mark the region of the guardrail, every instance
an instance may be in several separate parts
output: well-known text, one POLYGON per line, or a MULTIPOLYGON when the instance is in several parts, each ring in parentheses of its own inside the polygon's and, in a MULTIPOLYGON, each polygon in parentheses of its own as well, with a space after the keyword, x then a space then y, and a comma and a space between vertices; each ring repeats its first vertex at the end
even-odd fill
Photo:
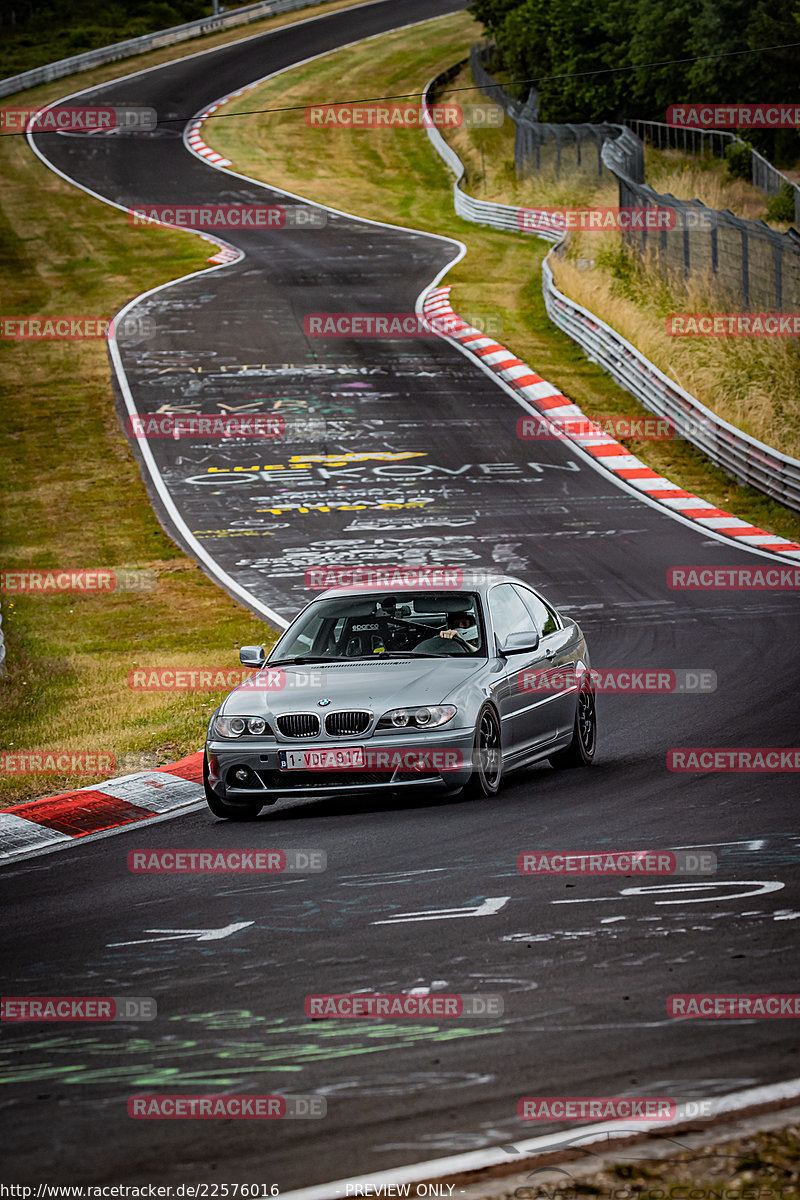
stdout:
MULTIPOLYGON (((678 433, 739 482, 756 488, 794 510, 800 512, 800 460, 786 456, 723 420, 664 374, 621 335, 596 316, 558 290, 549 261, 557 247, 552 248, 542 264, 542 288, 548 317, 650 412, 673 421, 678 433)), ((517 218, 518 208, 470 198, 460 186, 466 168, 431 121, 424 126, 432 144, 456 176, 454 199, 456 212, 465 219, 506 231, 522 232, 517 218)), ((451 80, 462 63, 432 79, 424 90, 423 107, 431 105, 434 92, 451 80)), ((537 230, 537 236, 556 242, 563 240, 562 231, 537 230)))
POLYGON ((548 254, 542 265, 543 293, 546 309, 551 320, 581 346, 590 358, 598 362, 618 384, 630 392, 650 411, 673 422, 677 433, 702 451, 717 465, 741 483, 755 487, 790 508, 800 511, 800 461, 782 454, 723 420, 664 374, 629 342, 599 318, 562 293, 555 284, 548 254))
POLYGON ((642 141, 646 139, 661 149, 679 148, 685 153, 705 153, 707 148, 712 155, 716 153, 724 156, 726 145, 740 145, 750 152, 752 184, 766 194, 777 195, 785 185, 791 190, 794 199, 795 223, 800 227, 800 186, 780 171, 762 155, 738 135, 727 131, 679 128, 661 122, 632 119, 626 122, 642 141), (697 145, 699 139, 699 152, 697 145))
MULTIPOLYGON (((481 200, 470 196, 460 187, 465 173, 465 167, 458 155, 446 141, 431 120, 425 123, 426 132, 437 152, 450 168, 456 178, 453 188, 454 207, 457 214, 468 221, 514 232, 520 232, 520 207, 481 200)), ((433 92, 452 80, 467 60, 465 59, 438 75, 428 83, 423 94, 423 108, 428 109, 433 92)), ((563 232, 555 228, 551 230, 546 227, 552 218, 544 212, 540 214, 542 225, 538 236, 555 243, 562 239, 563 232)))
POLYGON ((199 19, 66 58, 0 80, 0 97, 5 96, 75 73, 179 42, 252 22, 268 16, 325 2, 322 0, 259 0, 259 2, 215 16, 199 19))
MULTIPOLYGON (((649 234, 647 230, 622 232, 623 243, 642 254, 647 253, 665 278, 680 274, 685 281, 696 280, 704 291, 710 284, 726 309, 741 306, 744 311, 796 312, 800 304, 800 237, 794 229, 782 234, 762 221, 741 218, 726 210, 706 208, 699 200, 684 200, 667 193, 661 195, 646 184, 644 144, 639 132, 656 139, 660 147, 697 147, 725 152, 726 146, 737 146, 747 153, 752 183, 771 196, 786 188, 792 194, 795 218, 800 224, 800 189, 736 135, 727 132, 675 129, 662 123, 630 121, 623 125, 548 124, 531 117, 485 69, 493 47, 483 42, 471 48, 470 61, 474 82, 489 98, 504 106, 515 125, 514 157, 519 178, 534 176, 544 169, 559 174, 563 168, 602 178, 604 168, 617 180, 620 208, 663 208, 676 211, 676 227, 649 234)), ((532 88, 525 109, 534 110, 539 102, 532 88)))

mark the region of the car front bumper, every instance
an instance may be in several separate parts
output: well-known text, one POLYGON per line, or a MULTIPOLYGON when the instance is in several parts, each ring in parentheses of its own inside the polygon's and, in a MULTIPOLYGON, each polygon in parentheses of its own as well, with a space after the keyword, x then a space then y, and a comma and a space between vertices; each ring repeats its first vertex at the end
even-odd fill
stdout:
POLYGON ((474 730, 469 728, 420 732, 402 739, 393 731, 361 738, 343 739, 314 739, 312 745, 304 746, 302 739, 280 740, 251 737, 235 741, 217 738, 208 739, 206 746, 209 766, 209 785, 220 799, 230 803, 250 804, 260 799, 265 805, 281 795, 312 794, 316 795, 347 794, 424 787, 452 789, 463 786, 471 776, 474 730), (363 747, 366 761, 364 767, 337 769, 290 770, 280 768, 280 751, 344 748, 349 746, 363 747), (248 779, 240 783, 232 775, 243 768, 248 772, 248 779))

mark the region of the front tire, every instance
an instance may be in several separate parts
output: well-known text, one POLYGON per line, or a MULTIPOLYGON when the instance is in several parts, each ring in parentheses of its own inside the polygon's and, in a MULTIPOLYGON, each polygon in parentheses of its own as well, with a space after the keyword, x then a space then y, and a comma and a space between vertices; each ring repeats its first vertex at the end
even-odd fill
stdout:
POLYGON ((499 789, 502 775, 502 740, 499 720, 493 707, 487 706, 482 709, 477 721, 473 751, 473 772, 465 788, 465 793, 472 798, 481 799, 496 795, 499 789))
POLYGON ((216 817, 236 821, 254 820, 259 814, 263 805, 258 802, 234 805, 228 803, 220 799, 214 792, 210 785, 208 759, 204 752, 203 763, 203 781, 205 797, 210 810, 216 817))
POLYGON ((574 769, 588 767, 592 762, 595 754, 597 738, 596 711, 595 696, 590 683, 582 688, 579 692, 572 740, 566 748, 550 756, 549 761, 554 769, 574 769))

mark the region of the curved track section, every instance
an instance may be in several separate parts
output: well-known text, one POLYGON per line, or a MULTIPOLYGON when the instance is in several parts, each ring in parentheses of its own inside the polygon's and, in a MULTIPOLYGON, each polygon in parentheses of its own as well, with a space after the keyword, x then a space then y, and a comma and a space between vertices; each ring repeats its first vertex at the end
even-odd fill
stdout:
MULTIPOLYGON (((521 772, 492 800, 290 801, 248 826, 220 826, 206 811, 5 869, 0 881, 5 959, 18 964, 17 990, 29 994, 133 993, 158 997, 159 1021, 73 1035, 8 1027, 0 1054, 10 1178, 142 1182, 254 1181, 299 1187, 525 1137, 515 1109, 521 1095, 717 1095, 783 1079, 794 1048, 791 1021, 669 1021, 664 1005, 670 992, 792 992, 792 932, 800 911, 796 806, 784 775, 679 775, 665 770, 665 753, 673 745, 784 746, 796 741, 797 599, 795 593, 670 591, 665 574, 673 564, 754 565, 768 560, 673 519, 596 469, 588 456, 566 442, 521 442, 514 432, 521 408, 511 391, 445 339, 323 342, 303 335, 303 316, 318 311, 407 312, 459 251, 454 242, 332 214, 325 229, 225 235, 245 258, 162 288, 139 303, 156 321, 156 338, 119 344, 120 359, 138 412, 150 413, 178 402, 193 411, 277 411, 325 421, 323 436, 291 443, 152 443, 152 454, 175 513, 154 493, 163 521, 190 552, 202 545, 231 590, 283 621, 305 600, 304 568, 341 562, 485 565, 524 575, 583 623, 596 667, 698 667, 717 672, 718 691, 705 695, 599 696, 600 754, 591 772, 521 772), (690 890, 653 880, 520 878, 515 863, 521 849, 712 846, 721 860, 717 887, 690 890), (491 1023, 308 1022, 302 1004, 308 993, 413 989, 503 993, 506 1015, 491 1023), (322 1093, 329 1100, 327 1120, 224 1123, 130 1121, 124 1103, 132 1093, 175 1091, 322 1093), (323 848, 329 870, 298 878, 130 876, 123 854, 134 847, 323 848), (216 941, 162 940, 156 930, 220 930, 237 931, 216 941), (43 1124, 53 1148, 42 1156, 43 1124)), ((344 43, 458 7, 436 0, 394 0, 304 23, 95 89, 83 102, 152 104, 163 118, 190 116, 249 81, 344 43)), ((99 140, 38 135, 37 150, 67 177, 116 204, 285 200, 283 194, 209 167, 187 152, 178 136, 99 140)))

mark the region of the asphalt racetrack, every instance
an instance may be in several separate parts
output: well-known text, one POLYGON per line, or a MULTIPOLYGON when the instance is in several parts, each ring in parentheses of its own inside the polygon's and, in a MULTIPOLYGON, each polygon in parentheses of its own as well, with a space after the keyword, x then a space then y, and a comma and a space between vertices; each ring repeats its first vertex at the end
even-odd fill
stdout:
MULTIPOLYGON (((595 667, 698 668, 717 672, 717 691, 694 695, 600 695, 600 751, 591 771, 556 773, 542 766, 510 777, 496 799, 296 800, 282 802, 249 825, 219 823, 205 810, 7 868, 0 873, 3 959, 14 964, 19 995, 153 995, 159 1004, 156 1021, 98 1026, 7 1026, 0 1043, 6 1178, 68 1182, 260 1182, 290 1189, 527 1137, 556 1126, 525 1126, 515 1114, 521 1095, 640 1095, 709 1098, 798 1076, 794 1023, 786 1020, 675 1021, 665 1011, 671 992, 793 992, 799 905, 796 791, 790 774, 670 773, 664 760, 671 746, 792 746, 797 740, 798 604, 793 592, 675 592, 665 581, 674 564, 765 565, 775 560, 720 541, 639 500, 563 442, 522 442, 515 434, 521 407, 478 368, 442 338, 323 340, 305 336, 303 318, 317 312, 413 312, 417 296, 459 253, 453 242, 330 214, 324 227, 223 233, 244 259, 160 289, 133 308, 153 320, 154 335, 120 337, 121 364, 138 411, 149 415, 177 402, 194 412, 282 412, 305 418, 291 437, 242 443, 151 441, 154 466, 143 473, 167 531, 250 607, 288 620, 306 600, 305 568, 340 563, 492 566, 527 579, 583 624, 595 667), (709 879, 529 879, 516 872, 520 850, 709 847, 719 856, 719 873, 709 879), (416 989, 502 994, 502 1018, 428 1021, 308 1020, 302 1002, 309 993, 416 989), (324 849, 326 872, 285 877, 132 875, 125 862, 131 849, 164 847, 324 849), (136 1121, 126 1114, 129 1095, 167 1092, 323 1095, 325 1119, 271 1121, 136 1121), (179 933, 242 927, 212 942, 179 933)), ((237 87, 339 45, 461 7, 435 0, 387 0, 186 59, 94 90, 79 103, 152 105, 163 120, 187 119, 237 87)), ((183 147, 180 122, 149 137, 36 136, 37 149, 64 175, 120 206, 208 202, 300 203, 202 164, 183 147)))

